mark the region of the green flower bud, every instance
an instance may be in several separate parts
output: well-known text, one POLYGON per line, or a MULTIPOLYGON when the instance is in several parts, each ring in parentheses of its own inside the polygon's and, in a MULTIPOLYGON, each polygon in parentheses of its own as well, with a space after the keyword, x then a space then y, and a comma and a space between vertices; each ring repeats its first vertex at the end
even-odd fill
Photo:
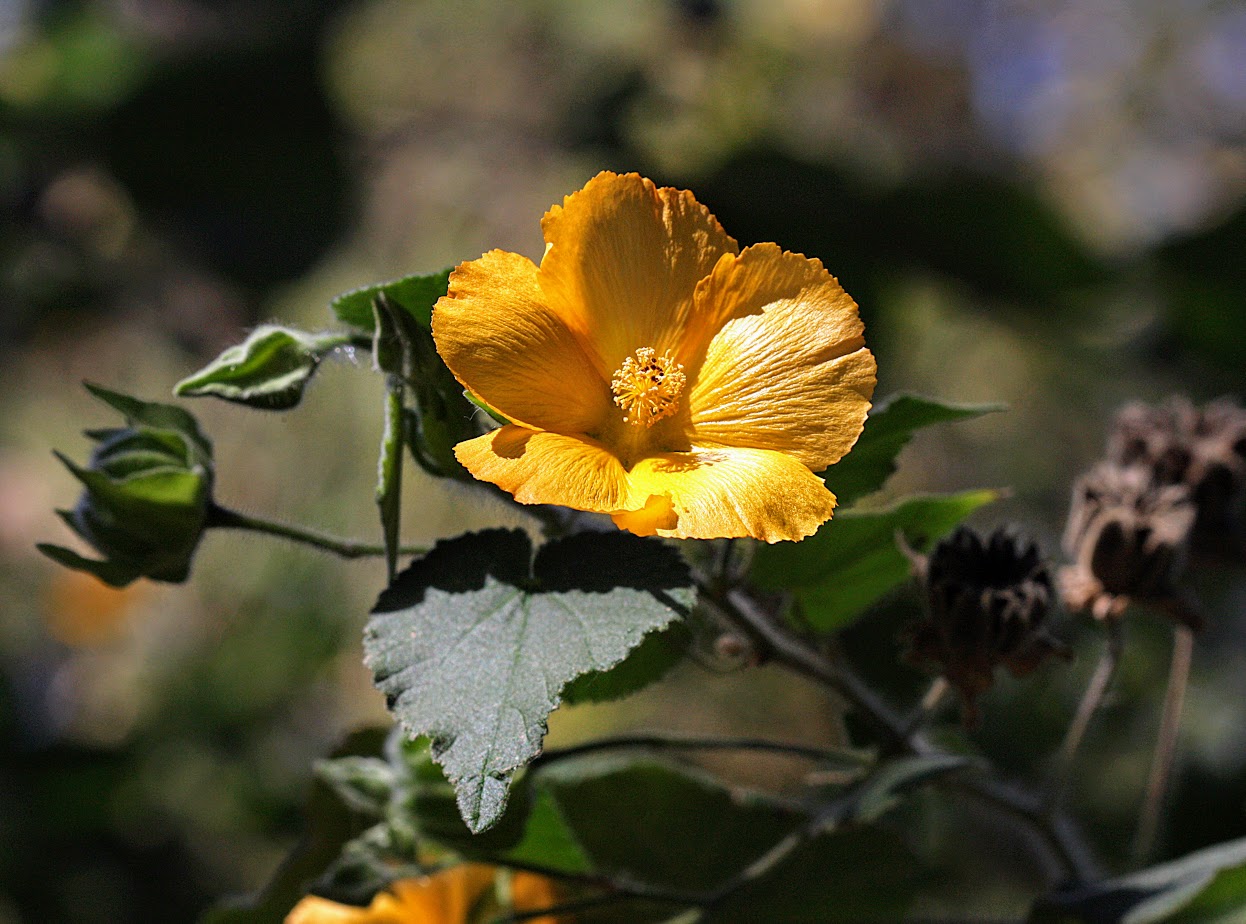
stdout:
POLYGON ((88 384, 89 392, 126 416, 126 427, 87 431, 86 435, 97 443, 87 467, 82 467, 58 452, 57 456, 85 487, 73 511, 57 511, 67 525, 99 552, 103 560, 87 559, 69 549, 47 543, 38 546, 42 552, 63 565, 92 573, 109 585, 124 586, 141 577, 176 583, 187 579, 191 559, 207 524, 212 498, 213 468, 211 445, 191 414, 175 406, 150 403, 88 384))

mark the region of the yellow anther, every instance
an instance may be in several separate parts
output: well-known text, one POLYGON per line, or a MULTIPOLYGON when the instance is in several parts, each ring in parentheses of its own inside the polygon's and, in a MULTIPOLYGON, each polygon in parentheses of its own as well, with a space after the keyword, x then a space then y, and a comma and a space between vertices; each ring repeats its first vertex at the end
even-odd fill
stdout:
POLYGON ((627 357, 612 378, 611 386, 615 403, 625 412, 624 421, 632 425, 650 427, 658 421, 674 414, 678 408, 678 402, 686 383, 683 366, 672 357, 669 351, 659 357, 651 347, 641 347, 631 356, 627 357))

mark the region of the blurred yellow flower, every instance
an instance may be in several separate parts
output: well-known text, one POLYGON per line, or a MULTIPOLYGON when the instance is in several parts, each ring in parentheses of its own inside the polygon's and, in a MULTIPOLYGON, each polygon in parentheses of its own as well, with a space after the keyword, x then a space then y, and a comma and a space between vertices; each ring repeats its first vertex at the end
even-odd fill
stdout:
POLYGON ((122 635, 130 624, 130 618, 149 595, 149 587, 141 582, 121 588, 111 587, 89 573, 58 568, 51 576, 44 600, 44 615, 49 634, 59 642, 75 647, 99 645, 113 641, 122 635))
MULTIPOLYGON (((469 863, 453 867, 426 877, 401 880, 393 884, 388 891, 379 893, 367 908, 352 907, 313 896, 305 897, 287 916, 285 924, 472 924, 498 912, 496 886, 501 870, 493 866, 469 863)), ((513 872, 508 875, 510 906, 515 911, 531 910, 554 904, 557 900, 557 892, 551 880, 531 873, 513 872)), ((556 919, 550 915, 533 919, 533 924, 556 924, 556 919)))
POLYGON ((814 474, 837 461, 853 446, 861 431, 876 379, 875 358, 865 346, 856 304, 818 261, 763 243, 742 250, 690 192, 659 187, 635 174, 602 173, 547 213, 542 223, 547 248, 539 267, 523 256, 496 250, 458 266, 433 314, 433 332, 441 357, 464 386, 511 422, 497 431, 458 444, 455 455, 476 478, 495 483, 524 504, 549 503, 611 515, 618 526, 639 534, 683 538, 755 537, 770 542, 806 538, 831 516, 836 499, 814 474))

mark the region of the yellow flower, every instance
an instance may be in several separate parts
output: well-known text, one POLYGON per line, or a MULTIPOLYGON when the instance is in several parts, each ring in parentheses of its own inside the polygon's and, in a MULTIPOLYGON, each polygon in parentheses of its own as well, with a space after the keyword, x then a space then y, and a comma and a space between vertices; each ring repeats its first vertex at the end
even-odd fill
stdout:
POLYGON ((547 503, 609 514, 617 525, 638 534, 684 538, 755 537, 770 542, 807 537, 831 516, 836 499, 814 474, 839 460, 859 438, 876 380, 875 358, 865 346, 856 304, 819 262, 766 243, 741 250, 690 192, 658 187, 637 175, 601 174, 544 216, 545 254, 539 267, 523 256, 496 250, 458 266, 433 314, 433 337, 446 364, 465 387, 512 422, 496 431, 458 444, 455 455, 475 477, 498 485, 524 504, 547 503))
MULTIPOLYGON (((498 910, 495 889, 499 868, 487 865, 467 863, 444 870, 427 877, 400 880, 376 896, 367 908, 352 907, 313 896, 302 899, 286 918, 285 924, 472 924, 486 912, 490 915, 498 910)), ((523 871, 509 874, 510 906, 515 910, 536 909, 554 904, 559 899, 552 880, 523 871)), ((543 916, 534 920, 534 924, 555 924, 555 917, 543 916)))

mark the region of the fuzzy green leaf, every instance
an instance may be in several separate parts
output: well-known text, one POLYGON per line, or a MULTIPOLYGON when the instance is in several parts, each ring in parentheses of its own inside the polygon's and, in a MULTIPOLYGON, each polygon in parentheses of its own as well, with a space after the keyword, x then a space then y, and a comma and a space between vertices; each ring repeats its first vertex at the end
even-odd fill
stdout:
POLYGON ((815 629, 828 632, 842 629, 860 617, 868 607, 909 578, 910 564, 896 545, 896 531, 902 532, 910 544, 921 549, 948 533, 971 513, 1000 497, 999 491, 984 489, 955 494, 913 497, 884 510, 870 512, 846 511, 837 515, 814 536, 799 543, 786 543, 760 547, 756 552, 752 574, 759 587, 772 590, 790 590, 803 609, 804 616, 815 629))
POLYGON ((446 294, 451 268, 429 274, 407 276, 399 279, 366 286, 341 294, 331 301, 330 306, 337 318, 342 322, 371 333, 374 329, 373 301, 382 293, 400 305, 425 327, 430 325, 433 306, 440 297, 446 294))
POLYGON ((897 394, 881 402, 872 409, 859 439, 847 456, 823 473, 823 478, 836 497, 841 508, 851 506, 855 501, 880 489, 896 468, 896 458, 918 429, 940 423, 967 420, 1006 409, 1000 404, 962 405, 946 403, 914 395, 897 394))
POLYGON ((299 404, 306 386, 327 350, 342 343, 342 338, 319 336, 293 329, 265 324, 252 332, 243 343, 229 347, 204 368, 179 382, 173 390, 177 396, 213 396, 258 409, 286 410, 299 404))
POLYGON ((585 672, 607 670, 619 662, 651 631, 663 628, 693 603, 689 576, 677 552, 662 543, 620 533, 583 533, 542 546, 533 558, 530 540, 522 531, 492 530, 442 542, 401 574, 380 597, 365 634, 365 659, 396 716, 410 735, 428 734, 433 740, 433 754, 456 789, 460 811, 471 831, 485 830, 500 817, 505 807, 511 775, 539 752, 549 713, 558 705, 564 685, 585 672))

